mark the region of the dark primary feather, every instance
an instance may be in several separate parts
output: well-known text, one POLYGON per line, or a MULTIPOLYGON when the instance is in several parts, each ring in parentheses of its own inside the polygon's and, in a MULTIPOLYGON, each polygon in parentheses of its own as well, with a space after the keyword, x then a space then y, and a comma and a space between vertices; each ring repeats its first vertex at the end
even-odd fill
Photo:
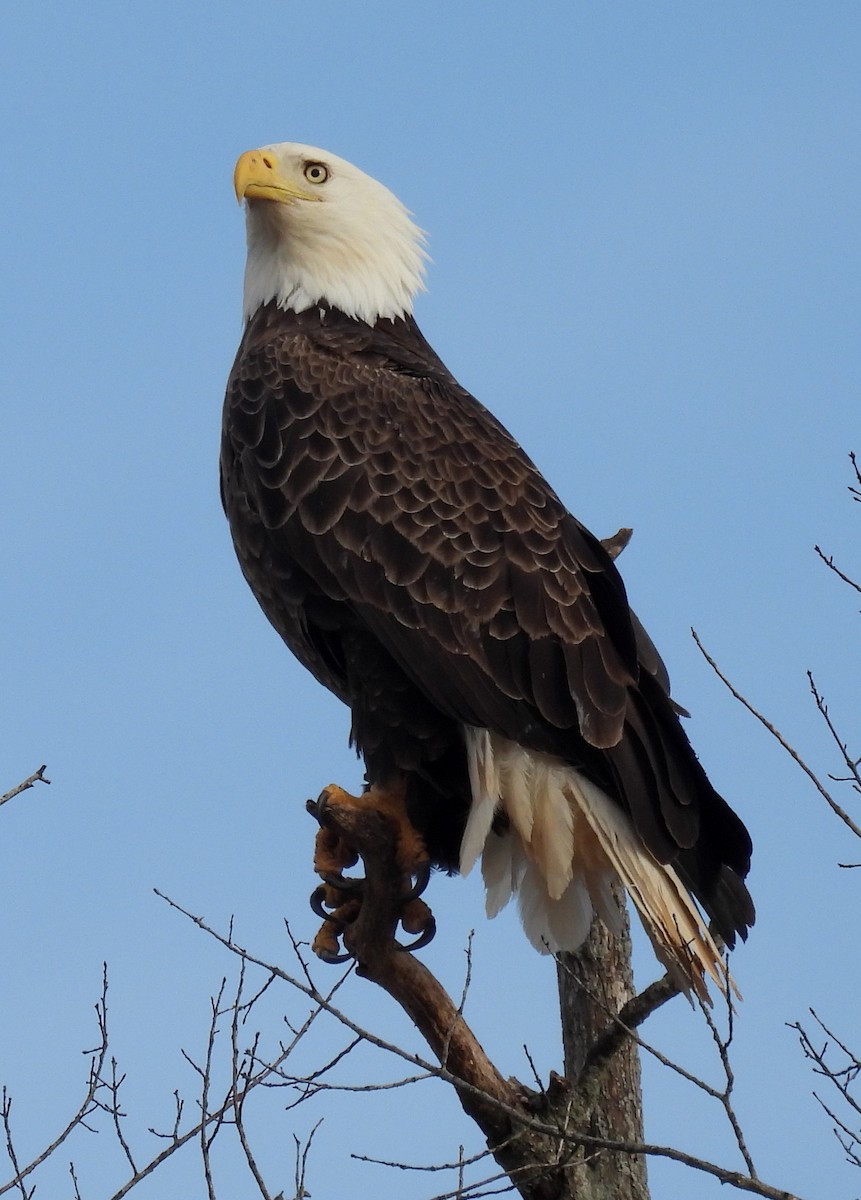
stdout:
POLYGON ((455 381, 410 319, 365 324, 323 307, 296 314, 267 304, 249 321, 227 387, 222 448, 222 495, 241 566, 266 615, 302 663, 352 708, 354 738, 373 782, 407 771, 414 814, 438 863, 454 868, 469 802, 462 724, 489 728, 525 746, 564 758, 612 795, 630 814, 644 843, 660 861, 674 861, 728 943, 754 919, 744 882, 751 846, 743 825, 711 787, 688 742, 668 694, 664 666, 629 606, 621 580, 606 549, 569 513, 507 430, 455 381))

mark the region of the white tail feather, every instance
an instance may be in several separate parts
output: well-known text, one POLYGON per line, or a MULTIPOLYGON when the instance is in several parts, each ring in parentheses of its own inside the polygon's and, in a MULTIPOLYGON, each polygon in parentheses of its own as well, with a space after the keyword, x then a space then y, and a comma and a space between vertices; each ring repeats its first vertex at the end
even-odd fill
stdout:
POLYGON ((527 863, 521 839, 509 836, 492 835, 487 838, 482 857, 481 869, 486 892, 486 913, 489 918, 495 917, 510 900, 520 884, 527 863))
POLYGON ((574 823, 575 813, 567 797, 565 772, 559 768, 542 763, 536 775, 532 796, 534 816, 531 839, 526 844, 530 847, 533 861, 538 864, 551 900, 558 901, 570 884, 574 873, 574 823))
POLYGON ((524 930, 532 945, 542 953, 556 953, 570 948, 572 942, 581 945, 588 935, 593 916, 593 908, 588 891, 582 880, 573 880, 560 898, 554 900, 548 896, 536 863, 529 863, 518 892, 520 914, 524 930))
POLYGON ((471 729, 467 741, 468 768, 472 795, 472 803, 460 849, 460 871, 464 876, 471 871, 486 844, 499 801, 499 778, 494 768, 495 758, 490 743, 490 734, 486 729, 471 729))
POLYGON ((529 751, 485 729, 465 729, 473 800, 461 848, 460 869, 465 875, 482 854, 482 872, 487 892, 487 914, 494 917, 517 891, 522 922, 529 940, 543 953, 576 950, 587 937, 594 908, 610 928, 619 931, 621 919, 609 885, 617 878, 628 890, 661 962, 685 988, 706 997, 705 977, 711 977, 723 993, 732 984, 719 951, 699 911, 672 866, 662 865, 646 850, 623 809, 572 767, 550 756, 529 751))

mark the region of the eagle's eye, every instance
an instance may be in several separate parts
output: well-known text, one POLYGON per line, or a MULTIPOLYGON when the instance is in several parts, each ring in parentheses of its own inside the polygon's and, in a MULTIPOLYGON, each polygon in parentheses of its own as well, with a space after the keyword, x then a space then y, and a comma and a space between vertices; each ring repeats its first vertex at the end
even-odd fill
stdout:
POLYGON ((329 172, 327 168, 324 164, 317 162, 308 162, 304 168, 304 174, 306 179, 310 183, 319 185, 327 181, 329 177, 329 172))

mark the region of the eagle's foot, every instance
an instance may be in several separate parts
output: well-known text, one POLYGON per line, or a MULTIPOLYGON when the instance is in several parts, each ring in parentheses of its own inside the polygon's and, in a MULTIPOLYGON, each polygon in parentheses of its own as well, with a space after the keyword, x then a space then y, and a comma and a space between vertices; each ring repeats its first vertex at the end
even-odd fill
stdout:
POLYGON ((394 864, 401 875, 399 922, 407 933, 419 935, 406 946, 394 943, 396 949, 410 951, 425 947, 435 935, 435 922, 430 909, 420 898, 428 883, 431 866, 422 838, 413 827, 407 815, 403 787, 387 789, 371 788, 360 797, 353 796, 334 784, 324 789, 316 801, 308 801, 306 807, 320 824, 315 844, 314 869, 324 882, 311 895, 311 908, 324 922, 312 944, 313 951, 326 962, 339 963, 349 960, 352 955, 341 952, 340 939, 345 931, 358 917, 366 890, 365 879, 344 876, 343 871, 357 862, 359 853, 342 831, 342 824, 354 829, 356 818, 370 812, 382 816, 395 835, 394 864))
POLYGON ((365 880, 353 880, 351 892, 326 882, 318 886, 310 897, 311 908, 323 922, 312 943, 312 949, 317 956, 331 964, 339 964, 350 960, 353 955, 341 952, 340 939, 346 927, 357 918, 361 905, 361 891, 365 880))
POLYGON ((338 965, 350 961, 353 957, 350 953, 340 951, 340 932, 335 925, 327 920, 323 923, 312 941, 312 950, 321 960, 331 965, 338 965))
MULTIPOLYGON (((356 864, 359 855, 337 832, 325 826, 322 822, 316 837, 314 856, 314 871, 324 878, 331 876, 333 880, 342 878, 342 871, 356 864)), ((309 800, 307 804, 308 809, 320 822, 322 814, 319 799, 316 803, 309 800)))
POLYGON ((358 854, 327 821, 327 814, 333 809, 353 809, 360 813, 373 811, 388 819, 396 834, 396 858, 399 866, 412 876, 422 875, 426 867, 429 873, 429 861, 422 837, 413 826, 407 814, 404 792, 405 787, 401 784, 390 788, 370 788, 357 798, 335 784, 324 788, 316 801, 308 801, 306 807, 321 825, 321 834, 329 835, 318 839, 315 849, 315 872, 336 875, 357 862, 358 854))

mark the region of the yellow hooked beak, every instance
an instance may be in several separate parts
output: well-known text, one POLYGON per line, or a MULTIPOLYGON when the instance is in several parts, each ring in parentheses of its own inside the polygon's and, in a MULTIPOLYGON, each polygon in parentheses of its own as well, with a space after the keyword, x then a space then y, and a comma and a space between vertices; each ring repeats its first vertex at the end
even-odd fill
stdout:
POLYGON ((237 200, 240 204, 244 199, 258 199, 289 203, 298 200, 308 200, 319 201, 322 197, 284 176, 280 171, 277 159, 270 150, 257 149, 243 153, 238 160, 234 172, 234 186, 237 200))

